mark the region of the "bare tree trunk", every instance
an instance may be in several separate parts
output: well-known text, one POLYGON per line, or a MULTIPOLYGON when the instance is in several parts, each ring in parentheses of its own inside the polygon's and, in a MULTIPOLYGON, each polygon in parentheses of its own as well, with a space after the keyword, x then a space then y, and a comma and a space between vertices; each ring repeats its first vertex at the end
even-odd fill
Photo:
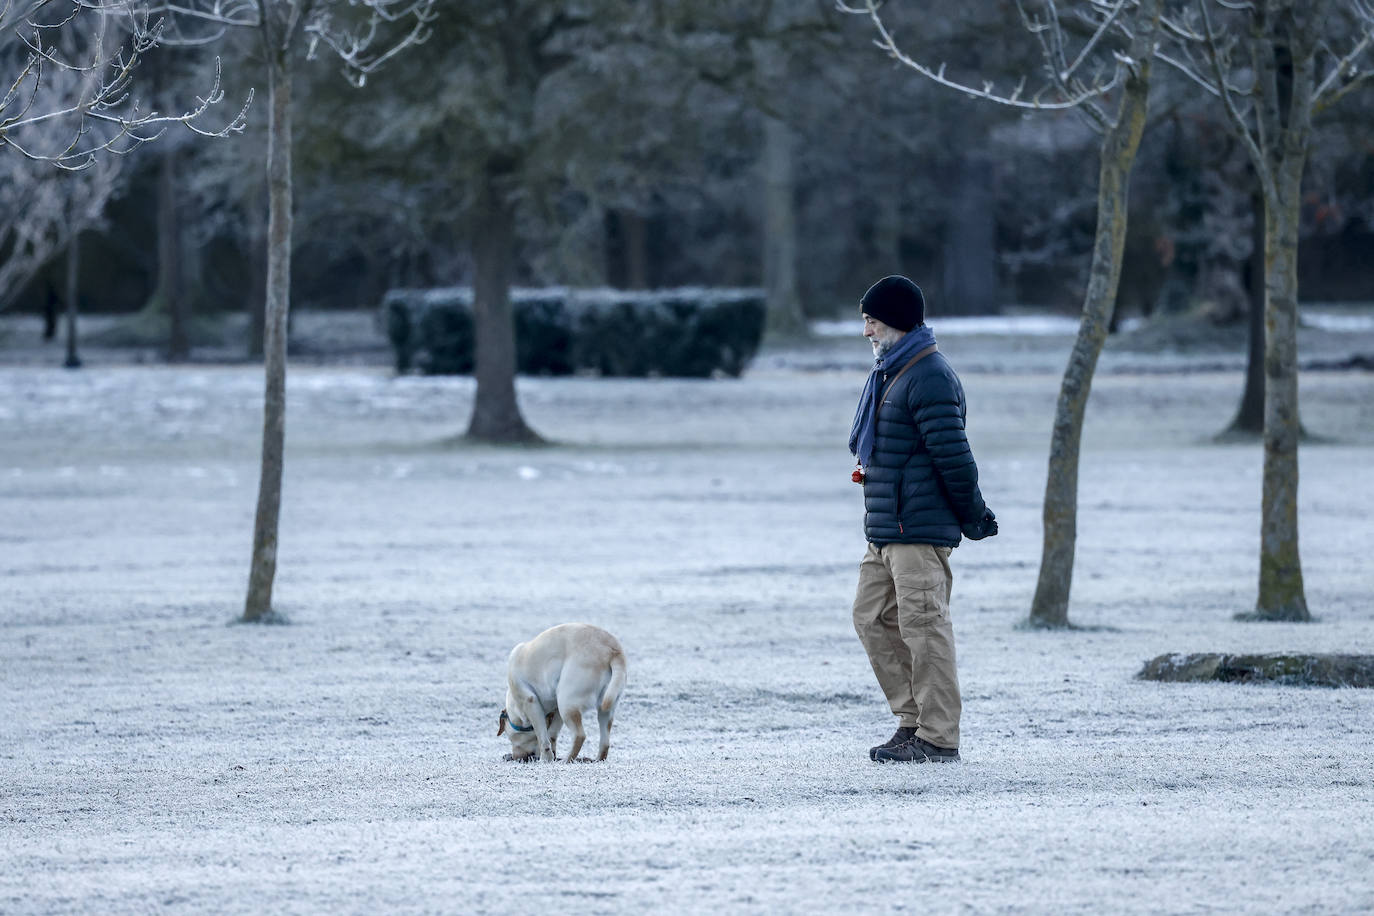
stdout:
POLYGON ((66 335, 66 355, 64 368, 80 368, 82 364, 78 351, 77 321, 79 306, 79 282, 80 232, 73 232, 68 247, 66 261, 66 308, 65 313, 66 335))
POLYGON ((49 341, 56 337, 58 325, 58 306, 60 299, 53 281, 49 278, 45 283, 46 288, 44 312, 44 326, 42 340, 49 341))
POLYGON ((642 213, 622 209, 619 213, 624 250, 626 276, 625 277, 625 289, 648 289, 650 285, 649 277, 648 238, 648 221, 642 213))
POLYGON ((888 273, 905 273, 902 264, 902 199, 899 193, 882 194, 873 203, 875 210, 874 239, 873 249, 879 263, 888 266, 882 269, 888 273))
POLYGON ((949 198, 948 227, 944 237, 943 254, 943 301, 938 310, 943 314, 988 314, 997 310, 997 278, 995 249, 994 194, 991 163, 986 156, 970 152, 964 154, 956 165, 955 187, 949 198))
POLYGON ((498 163, 488 163, 482 178, 475 213, 477 219, 474 246, 475 268, 474 299, 476 393, 467 437, 472 440, 499 443, 531 443, 539 441, 538 435, 526 425, 520 411, 515 391, 516 355, 514 322, 509 293, 511 283, 515 229, 514 213, 504 183, 506 172, 498 163))
POLYGON ((292 132, 291 108, 292 78, 288 56, 278 50, 269 60, 269 93, 268 181, 269 199, 265 340, 265 396, 261 470, 249 584, 243 620, 250 622, 261 620, 272 614, 272 590, 275 577, 284 457, 286 342, 289 301, 293 190, 291 166, 292 132))
POLYGON ((1043 512, 1044 538, 1039 576, 1029 618, 1031 626, 1060 628, 1069 627, 1068 610, 1076 542, 1078 468, 1083 420, 1096 364, 1106 337, 1116 296, 1126 231, 1129 178, 1146 120, 1153 43, 1159 20, 1159 0, 1143 0, 1130 52, 1138 70, 1128 78, 1115 121, 1103 137, 1098 194, 1098 216, 1092 260, 1079 331, 1062 381, 1051 442, 1043 512))
POLYGON ((764 116, 764 147, 761 165, 764 203, 763 250, 764 285, 767 305, 766 332, 769 337, 789 337, 806 336, 808 328, 801 306, 797 280, 797 224, 795 210, 794 150, 795 138, 789 126, 776 118, 764 116))
POLYGON ((1254 438, 1262 435, 1264 427, 1265 375, 1264 366, 1265 336, 1266 282, 1265 273, 1266 255, 1265 208, 1263 194, 1257 190, 1252 196, 1252 252, 1247 263, 1246 282, 1248 296, 1247 363, 1245 387, 1237 413, 1222 436, 1226 438, 1239 437, 1254 438))
POLYGON ((1312 134, 1313 104, 1317 86, 1315 72, 1320 43, 1314 30, 1318 21, 1298 18, 1297 11, 1264 5, 1253 10, 1251 59, 1256 62, 1255 76, 1258 141, 1247 144, 1264 192, 1265 238, 1264 417, 1259 589, 1254 613, 1236 615, 1239 619, 1309 621, 1300 559, 1297 498, 1299 481, 1298 450, 1301 431, 1298 397, 1297 336, 1298 279, 1297 270, 1302 178, 1312 134))
POLYGON ((1298 453, 1300 430, 1296 333, 1298 320, 1297 262, 1301 193, 1302 158, 1289 156, 1274 181, 1279 199, 1266 206, 1266 270, 1264 428, 1264 451, 1259 592, 1254 617, 1265 620, 1309 621, 1299 550, 1297 497, 1299 476, 1298 453))
POLYGON ((264 353, 266 327, 267 245, 260 227, 265 223, 262 200, 264 190, 259 186, 249 197, 246 218, 249 229, 247 233, 249 248, 247 264, 249 281, 246 308, 248 315, 248 332, 246 354, 249 360, 262 360, 264 353))
MULTIPOLYGON (((191 353, 187 330, 182 279, 182 261, 181 232, 177 196, 176 164, 178 149, 176 142, 164 140, 158 148, 158 177, 156 189, 157 269, 157 285, 148 305, 148 311, 166 310, 168 318, 167 361, 173 363, 186 361, 191 353)), ((146 57, 144 64, 149 70, 151 92, 158 105, 166 105, 171 65, 166 48, 146 57)))
POLYGON ((603 222, 604 269, 608 285, 623 289, 649 289, 648 226, 644 216, 632 210, 620 208, 605 211, 603 222))
POLYGON ((175 144, 165 141, 160 151, 160 167, 157 197, 158 249, 158 289, 169 318, 169 332, 167 356, 169 362, 184 362, 190 357, 190 344, 182 270, 181 226, 179 216, 176 182, 176 166, 177 150, 175 144))

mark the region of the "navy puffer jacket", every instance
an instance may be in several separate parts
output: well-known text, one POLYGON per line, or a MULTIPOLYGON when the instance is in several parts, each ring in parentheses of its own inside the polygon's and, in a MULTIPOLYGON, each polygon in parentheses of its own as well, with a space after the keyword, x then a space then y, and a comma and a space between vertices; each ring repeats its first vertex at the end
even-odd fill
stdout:
MULTIPOLYGON (((921 543, 953 547, 960 543, 962 533, 981 538, 987 509, 978 485, 978 472, 965 432, 966 405, 962 385, 946 358, 938 351, 914 364, 898 381, 879 406, 873 458, 864 472, 865 535, 872 544, 921 543)), ((880 391, 889 383, 886 377, 880 380, 880 391)), ((902 370, 894 366, 891 377, 902 370)))

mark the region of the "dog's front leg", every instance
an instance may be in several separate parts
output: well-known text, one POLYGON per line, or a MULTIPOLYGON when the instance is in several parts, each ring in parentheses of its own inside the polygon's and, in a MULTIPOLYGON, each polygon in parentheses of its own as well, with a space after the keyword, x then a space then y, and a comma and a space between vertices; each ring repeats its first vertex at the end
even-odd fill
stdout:
POLYGON ((540 709, 538 702, 534 701, 530 704, 534 713, 529 720, 533 726, 539 747, 539 756, 542 761, 551 762, 556 759, 551 741, 556 740, 556 732, 551 740, 551 738, 547 720, 540 709))
POLYGON ((546 719, 549 735, 549 746, 555 760, 557 759, 556 748, 557 741, 563 725, 563 720, 557 711, 548 715, 546 719))
POLYGON ((512 678, 508 698, 516 702, 521 708, 521 718, 530 724, 537 742, 540 760, 551 761, 556 759, 552 744, 558 733, 556 729, 550 734, 549 727, 554 716, 547 716, 533 686, 525 680, 512 678))

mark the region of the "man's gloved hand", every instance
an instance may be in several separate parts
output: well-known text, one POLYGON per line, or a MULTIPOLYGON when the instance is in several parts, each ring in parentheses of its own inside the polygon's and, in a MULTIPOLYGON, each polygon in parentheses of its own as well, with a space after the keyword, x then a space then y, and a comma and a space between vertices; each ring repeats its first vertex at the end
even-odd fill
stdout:
POLYGON ((994 514, 991 509, 986 509, 984 515, 979 521, 961 526, 963 535, 971 540, 979 540, 996 535, 999 529, 994 514))

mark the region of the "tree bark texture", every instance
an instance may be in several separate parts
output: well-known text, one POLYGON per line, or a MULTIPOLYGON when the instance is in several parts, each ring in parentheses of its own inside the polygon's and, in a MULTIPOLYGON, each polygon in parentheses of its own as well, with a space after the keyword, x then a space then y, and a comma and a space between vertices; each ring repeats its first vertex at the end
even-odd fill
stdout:
POLYGON ((263 210, 263 190, 260 186, 248 199, 247 223, 248 227, 247 236, 249 247, 247 262, 250 292, 247 303, 249 333, 245 353, 250 360, 261 360, 264 355, 266 326, 267 248, 266 241, 261 228, 265 222, 263 210))
POLYGON ((267 161, 269 199, 265 336, 264 347, 265 377, 264 417, 261 468, 249 584, 243 619, 250 622, 262 619, 272 613, 272 595, 276 566, 284 458, 285 385, 292 226, 292 130, 291 107, 292 84, 289 63, 284 53, 269 62, 269 133, 267 161))
POLYGON ((1245 386, 1237 413, 1224 435, 1259 437, 1263 434, 1265 377, 1264 365, 1265 335, 1265 314, 1266 238, 1263 193, 1257 190, 1252 197, 1252 251, 1247 263, 1246 286, 1249 299, 1247 313, 1247 362, 1245 386))
POLYGON ((1277 183, 1278 205, 1266 208, 1266 290, 1264 375, 1264 451, 1259 589, 1255 615, 1265 620, 1310 621, 1306 600, 1299 549, 1298 503, 1300 419, 1298 406, 1297 333, 1297 262, 1302 163, 1284 169, 1277 183))
POLYGON ((1116 297, 1126 231, 1129 178, 1144 128, 1148 104, 1150 65, 1159 17, 1159 0, 1144 0, 1140 7, 1130 53, 1138 68, 1128 77, 1114 122, 1107 130, 1102 141, 1095 243, 1079 329, 1062 381, 1052 433, 1043 511, 1043 541, 1041 565, 1028 623, 1034 627, 1061 628, 1069 626, 1068 610, 1076 545, 1078 469, 1083 421, 1096 364, 1106 338, 1116 297))
POLYGON ((78 351, 79 272, 80 258, 80 232, 73 232, 67 249, 66 264, 65 291, 66 305, 65 313, 66 347, 65 368, 80 368, 82 364, 78 351))
POLYGON ((515 390, 516 360, 515 328, 509 293, 513 269, 513 250, 515 242, 515 216, 506 185, 507 171, 498 163, 488 163, 482 177, 475 212, 478 220, 474 243, 475 274, 474 291, 475 371, 476 388, 473 411, 467 433, 468 439, 496 443, 526 443, 538 441, 539 437, 527 426, 520 412, 515 390))
POLYGON ((795 137, 790 127, 779 119, 764 117, 764 144, 761 164, 763 192, 763 279, 767 302, 766 334, 772 337, 784 336, 795 337, 807 334, 807 325, 800 301, 797 278, 797 223, 795 205, 794 153, 795 137))
POLYGON ((1266 2, 1252 7, 1252 60, 1256 62, 1255 90, 1258 128, 1248 145, 1265 197, 1265 257, 1264 426, 1259 585, 1255 611, 1244 619, 1306 621, 1311 619, 1306 603, 1299 548, 1298 507, 1300 418, 1299 414, 1297 350, 1298 298, 1297 267, 1302 178, 1311 138, 1320 20, 1316 10, 1266 2))

